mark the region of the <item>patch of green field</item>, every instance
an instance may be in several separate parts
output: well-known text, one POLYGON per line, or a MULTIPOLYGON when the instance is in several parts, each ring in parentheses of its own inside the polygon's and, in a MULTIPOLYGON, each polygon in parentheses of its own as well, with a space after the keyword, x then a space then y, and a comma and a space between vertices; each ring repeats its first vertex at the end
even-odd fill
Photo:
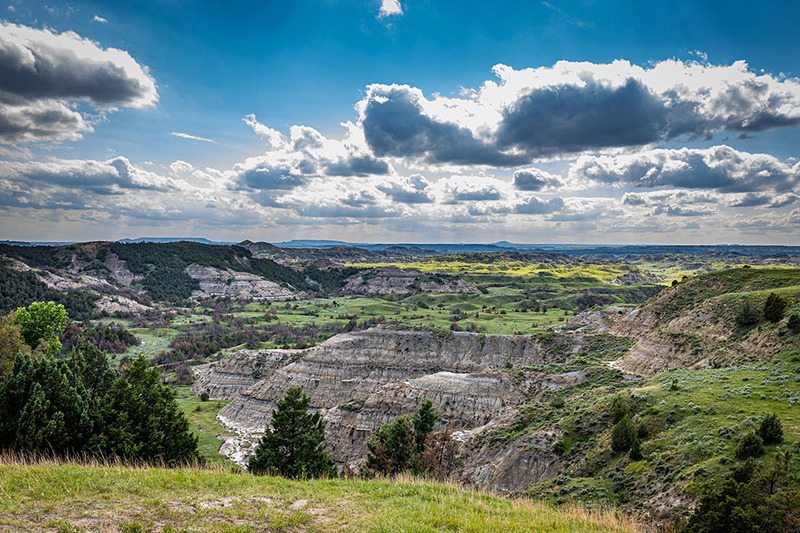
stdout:
POLYGON ((129 331, 137 337, 140 341, 140 345, 130 347, 124 355, 128 355, 135 358, 142 354, 148 359, 151 359, 160 352, 168 349, 170 343, 178 334, 180 330, 173 328, 158 328, 154 329, 144 328, 129 328, 129 331))
POLYGON ((36 523, 44 530, 69 531, 195 531, 212 532, 279 531, 436 532, 440 531, 487 532, 633 532, 644 530, 631 520, 611 511, 598 510, 588 511, 576 506, 559 508, 528 500, 510 500, 458 488, 454 485, 411 480, 389 481, 365 481, 353 479, 298 481, 197 469, 128 468, 114 465, 86 466, 45 462, 27 465, 7 459, 0 459, 0 529, 27 528, 36 523))
POLYGON ((218 452, 223 441, 217 437, 220 435, 233 436, 234 434, 220 426, 216 419, 217 413, 230 401, 226 400, 211 400, 203 402, 199 397, 193 395, 188 386, 178 386, 174 388, 178 404, 189 420, 192 433, 198 437, 198 448, 201 456, 210 464, 220 464, 230 466, 234 466, 227 458, 218 452))

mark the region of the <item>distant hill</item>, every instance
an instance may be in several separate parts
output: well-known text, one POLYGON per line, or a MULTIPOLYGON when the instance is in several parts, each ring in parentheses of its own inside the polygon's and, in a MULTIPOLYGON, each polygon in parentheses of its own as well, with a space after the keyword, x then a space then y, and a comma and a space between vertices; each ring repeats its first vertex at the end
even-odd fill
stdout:
POLYGON ((129 239, 129 238, 117 240, 116 242, 123 243, 141 243, 145 242, 150 243, 162 243, 185 242, 192 242, 213 245, 229 245, 236 244, 233 242, 213 241, 203 238, 176 238, 164 237, 160 238, 154 237, 142 237, 134 239, 129 239))

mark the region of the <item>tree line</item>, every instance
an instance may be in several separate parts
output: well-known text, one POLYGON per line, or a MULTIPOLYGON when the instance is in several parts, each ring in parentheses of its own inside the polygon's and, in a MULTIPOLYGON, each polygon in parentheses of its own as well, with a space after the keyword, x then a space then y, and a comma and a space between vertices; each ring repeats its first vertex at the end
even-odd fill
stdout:
POLYGON ((67 457, 88 457, 93 456, 131 461, 145 461, 174 465, 198 461, 197 438, 190 433, 188 421, 176 402, 174 392, 162 384, 160 373, 141 356, 119 371, 109 365, 107 354, 85 340, 78 340, 65 355, 58 335, 64 331, 68 316, 63 306, 52 302, 35 302, 0 319, 0 449, 25 454, 67 457))

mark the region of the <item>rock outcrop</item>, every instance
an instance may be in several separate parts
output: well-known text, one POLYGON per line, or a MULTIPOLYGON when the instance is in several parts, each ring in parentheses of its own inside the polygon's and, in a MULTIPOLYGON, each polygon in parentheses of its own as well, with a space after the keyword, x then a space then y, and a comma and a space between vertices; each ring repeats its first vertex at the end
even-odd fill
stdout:
POLYGON ((276 369, 288 363, 291 358, 297 354, 300 350, 239 350, 228 355, 218 362, 200 365, 193 368, 194 381, 191 388, 193 393, 198 396, 204 392, 208 393, 210 399, 233 399, 264 376, 268 376, 276 369))
POLYGON ((418 292, 467 292, 475 289, 469 284, 455 276, 439 273, 424 273, 420 271, 389 266, 376 268, 350 278, 344 287, 338 291, 342 294, 381 295, 386 294, 404 294, 418 292))
POLYGON ((283 300, 299 298, 299 294, 285 287, 254 274, 235 271, 230 269, 222 270, 218 268, 196 265, 185 267, 185 272, 191 277, 199 281, 200 289, 191 295, 195 298, 215 296, 222 296, 240 299, 255 300, 283 300))
MULTIPOLYGON (((401 414, 414 414, 423 399, 431 399, 440 416, 439 429, 469 429, 493 423, 508 417, 518 403, 537 398, 542 392, 576 384, 585 378, 582 372, 555 375, 507 369, 564 361, 569 355, 573 341, 572 337, 492 335, 457 332, 438 335, 427 331, 399 331, 376 328, 365 331, 338 335, 303 353, 294 356, 298 359, 283 366, 277 364, 264 369, 264 379, 253 382, 220 411, 218 417, 223 424, 255 439, 269 423, 277 401, 290 386, 300 386, 311 398, 311 407, 322 411, 327 422, 327 447, 336 461, 352 464, 364 458, 366 440, 382 424, 401 414)), ((230 392, 248 382, 241 377, 222 376, 222 367, 198 370, 199 389, 230 392)), ((251 368, 240 356, 233 365, 241 376, 251 368)))

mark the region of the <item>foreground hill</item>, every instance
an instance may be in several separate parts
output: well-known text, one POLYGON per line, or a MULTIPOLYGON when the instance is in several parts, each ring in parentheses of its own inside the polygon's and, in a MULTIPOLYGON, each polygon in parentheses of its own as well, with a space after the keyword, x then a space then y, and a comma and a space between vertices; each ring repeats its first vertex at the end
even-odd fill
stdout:
POLYGON ((396 482, 387 481, 337 480, 298 481, 197 469, 128 468, 117 466, 86 466, 52 463, 25 465, 9 459, 0 459, 0 529, 34 531, 76 532, 81 531, 225 531, 404 531, 427 532, 450 530, 477 532, 633 532, 642 530, 634 523, 609 512, 589 512, 576 507, 556 508, 526 500, 512 501, 458 488, 449 484, 438 484, 408 480, 396 482))

